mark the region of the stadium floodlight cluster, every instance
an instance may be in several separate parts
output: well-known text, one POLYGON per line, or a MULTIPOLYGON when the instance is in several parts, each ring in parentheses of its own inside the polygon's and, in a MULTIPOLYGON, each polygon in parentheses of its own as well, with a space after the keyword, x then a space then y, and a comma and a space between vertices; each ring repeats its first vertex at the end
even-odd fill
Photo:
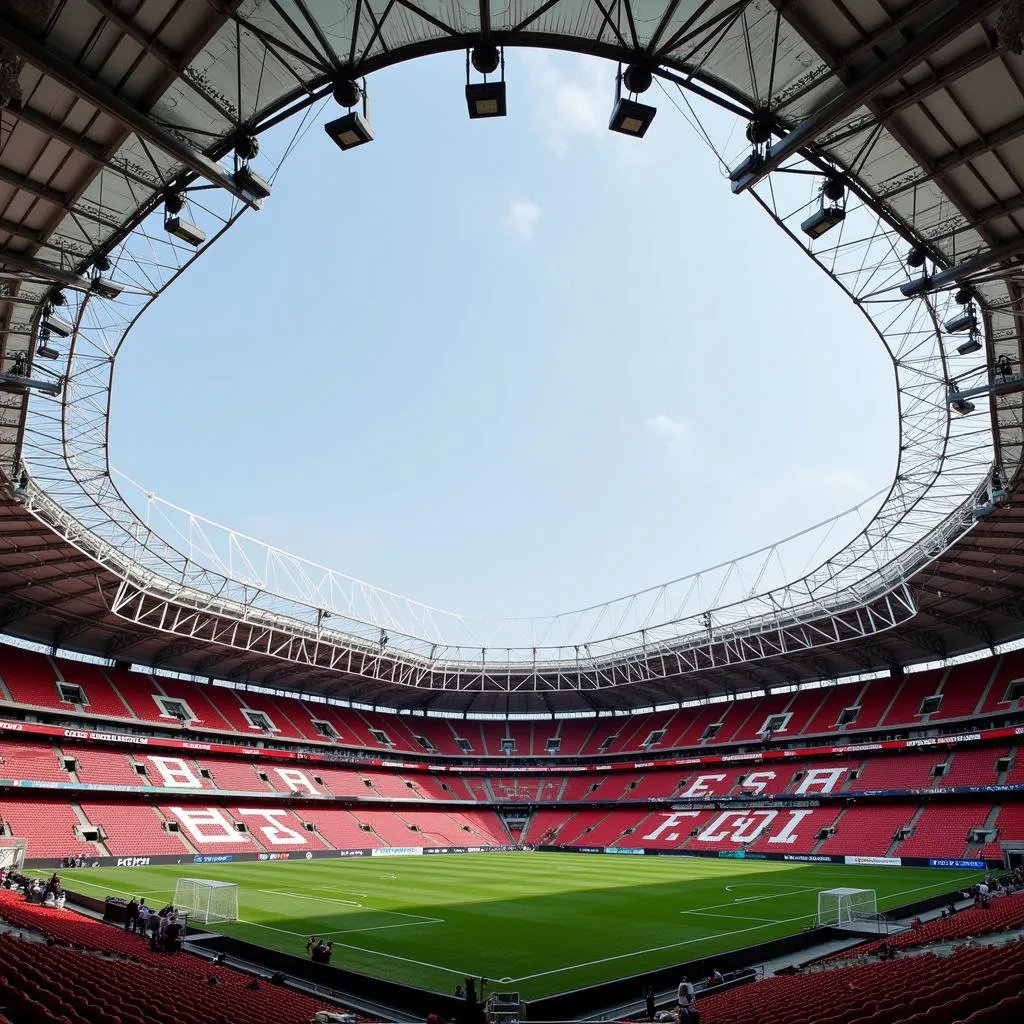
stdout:
POLYGON ((189 878, 179 878, 176 883, 173 905, 180 913, 186 914, 189 921, 210 924, 229 922, 238 919, 238 885, 234 883, 205 879, 189 878))

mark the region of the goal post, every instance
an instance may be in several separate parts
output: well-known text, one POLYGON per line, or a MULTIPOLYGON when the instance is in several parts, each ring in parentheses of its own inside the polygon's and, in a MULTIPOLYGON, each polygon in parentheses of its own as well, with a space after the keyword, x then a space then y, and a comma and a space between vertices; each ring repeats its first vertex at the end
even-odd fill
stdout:
POLYGON ((819 926, 843 926, 861 921, 872 920, 877 917, 877 902, 875 889, 836 888, 819 892, 817 918, 819 926))
POLYGON ((27 841, 23 839, 9 836, 0 836, 0 868, 10 871, 20 871, 24 868, 27 851, 27 841))
POLYGON ((186 914, 189 921, 211 924, 233 921, 238 919, 238 884, 205 879, 179 878, 176 883, 173 905, 179 912, 186 914))

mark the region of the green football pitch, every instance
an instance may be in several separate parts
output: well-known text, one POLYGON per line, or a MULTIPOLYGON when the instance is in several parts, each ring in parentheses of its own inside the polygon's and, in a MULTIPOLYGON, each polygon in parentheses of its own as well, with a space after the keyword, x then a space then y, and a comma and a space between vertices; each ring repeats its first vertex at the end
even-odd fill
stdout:
POLYGON ((980 873, 933 869, 839 866, 672 857, 597 856, 540 852, 426 856, 100 869, 61 872, 66 886, 93 895, 144 896, 152 906, 172 901, 177 877, 197 877, 234 882, 239 886, 239 921, 216 927, 216 931, 304 956, 309 934, 324 935, 334 942, 333 964, 447 993, 466 975, 481 976, 532 999, 792 934, 815 920, 818 890, 846 886, 876 890, 880 910, 903 905, 977 881, 980 873))

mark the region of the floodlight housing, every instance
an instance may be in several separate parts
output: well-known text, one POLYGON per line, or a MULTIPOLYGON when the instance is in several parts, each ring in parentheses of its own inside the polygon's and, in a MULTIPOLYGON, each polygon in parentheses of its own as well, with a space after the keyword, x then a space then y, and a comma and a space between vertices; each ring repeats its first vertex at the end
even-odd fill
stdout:
POLYGON ((959 355, 968 355, 978 351, 983 347, 977 330, 972 330, 968 339, 956 347, 959 355))
POLYGON ((958 314, 943 324, 943 328, 946 333, 952 334, 972 330, 977 327, 977 320, 973 306, 967 306, 958 314))
POLYGON ((374 134, 370 125, 366 118, 357 111, 352 111, 340 118, 323 125, 325 131, 338 147, 344 151, 374 141, 374 134))
POLYGON ((900 287, 901 292, 905 297, 910 298, 917 297, 927 293, 930 290, 932 281, 930 276, 926 274, 921 277, 904 283, 900 287))
POLYGON ((906 259, 907 266, 915 269, 924 266, 926 259, 926 255, 924 251, 919 249, 915 249, 910 251, 906 259))
POLYGON ((165 229, 167 233, 187 244, 197 247, 205 241, 205 232, 195 224, 178 216, 165 218, 165 229))
POLYGON ((56 381, 38 379, 7 372, 0 372, 0 390, 11 392, 20 393, 30 390, 36 390, 54 396, 59 395, 61 385, 56 381))
POLYGON ((823 205, 813 214, 801 223, 801 230, 812 239, 817 239, 845 220, 845 209, 837 205, 823 205))
POLYGON ((620 96, 617 100, 613 109, 609 123, 609 129, 616 132, 638 138, 642 138, 650 126, 657 112, 655 107, 640 103, 627 97, 620 96))
POLYGON ((950 406, 954 411, 960 415, 968 415, 975 411, 976 407, 974 403, 962 398, 955 398, 950 401, 950 406))
POLYGON ((748 156, 741 164, 731 170, 729 174, 729 178, 734 184, 745 178, 756 171, 760 166, 763 161, 763 157, 758 151, 754 150, 748 156))
POLYGON ((234 181, 241 190, 258 202, 270 197, 272 190, 266 179, 251 169, 248 165, 243 163, 239 165, 234 174, 234 181))
POLYGON ((465 90, 468 111, 470 119, 477 119, 507 116, 506 95, 506 85, 503 80, 494 82, 467 83, 465 90))
POLYGON ((91 290, 101 297, 107 299, 113 300, 118 298, 121 294, 123 290, 123 286, 114 281, 99 274, 92 278, 91 286, 91 290))
POLYGON ((42 358, 52 360, 56 360, 60 358, 60 353, 57 349, 50 347, 48 343, 44 340, 36 347, 36 355, 42 358))
POLYGON ((64 338, 69 337, 73 331, 73 326, 65 321, 51 314, 45 315, 41 321, 41 329, 48 331, 53 335, 64 338))

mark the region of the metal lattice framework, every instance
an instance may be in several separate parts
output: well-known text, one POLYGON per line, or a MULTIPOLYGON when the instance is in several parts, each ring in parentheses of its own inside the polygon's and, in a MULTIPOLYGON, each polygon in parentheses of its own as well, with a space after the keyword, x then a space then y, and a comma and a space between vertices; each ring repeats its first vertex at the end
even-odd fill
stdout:
MULTIPOLYGON (((176 638, 430 690, 583 690, 664 680, 872 637, 911 622, 919 609, 912 579, 964 536, 994 460, 1005 478, 1016 478, 1022 454, 1021 394, 993 398, 990 416, 950 417, 949 383, 986 381, 999 355, 1019 363, 1019 297, 1012 266, 1024 242, 1001 242, 987 230, 1003 208, 969 216, 948 177, 980 153, 1013 139, 1007 132, 930 163, 904 141, 896 121, 936 92, 997 58, 1011 68, 993 29, 998 3, 897 3, 835 58, 837 3, 554 0, 469 8, 437 4, 259 0, 211 4, 203 25, 185 25, 187 4, 148 0, 156 31, 110 0, 74 0, 49 17, 19 20, 0 13, 0 40, 20 59, 20 93, 52 79, 121 127, 106 151, 56 120, 44 128, 92 163, 94 173, 78 197, 48 195, 61 216, 32 254, 1 253, 8 293, 22 320, 7 324, 5 358, 33 350, 44 300, 58 284, 69 301, 63 312, 74 328, 58 395, 0 396, 0 455, 5 472, 31 471, 30 512, 120 581, 107 607, 126 622, 176 638), (743 165, 752 148, 734 128, 736 117, 763 130, 755 161, 734 178, 859 307, 891 358, 901 441, 891 489, 847 514, 753 554, 627 597, 555 617, 480 623, 402 598, 222 528, 143 492, 110 472, 106 430, 117 354, 146 308, 254 203, 223 162, 242 133, 264 139, 261 166, 277 168, 307 124, 324 119, 333 82, 428 53, 463 49, 487 37, 503 45, 556 47, 654 67, 666 106, 675 105, 726 170, 743 165), (114 67, 91 55, 69 64, 59 50, 78 29, 70 19, 87 9, 164 74, 144 103, 110 87, 114 67), (986 346, 975 355, 948 357, 939 328, 955 289, 967 284, 982 306, 986 346), (841 173, 847 189, 842 227, 810 245, 798 226, 818 205, 822 176, 841 173), (185 190, 189 213, 210 239, 197 251, 167 236, 157 208, 168 190, 185 190), (120 293, 106 297, 90 270, 101 253, 120 293), (900 288, 924 272, 935 284, 909 300, 900 288), (710 103, 730 117, 699 118, 691 103, 710 103), (925 256, 924 271, 907 267, 911 247, 925 256)), ((25 101, 4 111, 8 143, 26 126, 39 130, 44 116, 25 101)))

